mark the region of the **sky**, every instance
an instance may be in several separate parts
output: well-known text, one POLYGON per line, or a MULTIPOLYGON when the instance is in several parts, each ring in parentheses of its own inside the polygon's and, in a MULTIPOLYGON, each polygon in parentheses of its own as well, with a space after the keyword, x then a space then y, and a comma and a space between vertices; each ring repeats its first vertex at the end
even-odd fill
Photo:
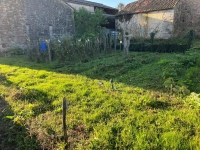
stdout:
POLYGON ((121 3, 125 4, 125 5, 132 2, 137 1, 135 0, 87 0, 90 1, 99 3, 112 7, 117 8, 118 4, 121 3))

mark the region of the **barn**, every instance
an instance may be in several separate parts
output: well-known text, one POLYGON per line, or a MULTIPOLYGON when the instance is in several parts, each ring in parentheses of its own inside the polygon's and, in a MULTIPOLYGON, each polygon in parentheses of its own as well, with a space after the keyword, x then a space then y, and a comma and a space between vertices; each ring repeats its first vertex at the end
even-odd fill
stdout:
POLYGON ((150 37, 150 33, 155 33, 155 38, 160 39, 168 39, 175 36, 183 36, 191 30, 195 30, 197 35, 200 36, 200 30, 199 26, 200 20, 200 0, 139 0, 131 3, 125 6, 123 10, 119 12, 116 18, 116 25, 118 30, 122 30, 127 33, 137 38, 146 38, 150 37))

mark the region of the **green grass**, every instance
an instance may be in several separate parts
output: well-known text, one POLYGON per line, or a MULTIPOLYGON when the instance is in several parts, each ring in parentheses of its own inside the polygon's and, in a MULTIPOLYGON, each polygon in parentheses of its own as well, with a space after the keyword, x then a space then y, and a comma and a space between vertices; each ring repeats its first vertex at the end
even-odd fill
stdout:
POLYGON ((200 104, 199 85, 198 78, 194 78, 193 75, 198 76, 199 65, 198 58, 190 65, 193 56, 200 56, 200 52, 194 50, 185 54, 140 53, 132 53, 125 55, 120 52, 101 57, 85 63, 60 63, 54 62, 51 64, 43 63, 39 64, 28 61, 24 58, 15 56, 6 58, 0 57, 0 95, 9 106, 2 118, 7 133, 4 137, 0 137, 3 141, 0 148, 4 149, 10 145, 14 145, 15 149, 62 149, 64 146, 62 127, 62 100, 65 96, 69 103, 69 108, 67 111, 67 123, 70 149, 131 149, 200 149, 200 131, 199 108, 200 104), (190 89, 191 93, 188 95, 181 91, 177 93, 173 90, 171 94, 169 89, 164 87, 164 81, 170 77, 174 79, 173 88, 184 86, 190 89), (187 65, 182 65, 185 60, 187 65), (109 82, 112 78, 113 83, 109 82))

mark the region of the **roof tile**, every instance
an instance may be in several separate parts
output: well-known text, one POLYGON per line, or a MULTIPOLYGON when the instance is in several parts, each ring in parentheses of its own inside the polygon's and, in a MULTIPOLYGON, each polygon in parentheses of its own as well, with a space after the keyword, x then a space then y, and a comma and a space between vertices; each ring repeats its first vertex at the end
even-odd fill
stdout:
POLYGON ((146 12, 155 11, 161 10, 170 9, 174 8, 179 0, 138 0, 138 1, 130 3, 124 7, 124 9, 117 14, 119 15, 126 14, 130 14, 146 12))

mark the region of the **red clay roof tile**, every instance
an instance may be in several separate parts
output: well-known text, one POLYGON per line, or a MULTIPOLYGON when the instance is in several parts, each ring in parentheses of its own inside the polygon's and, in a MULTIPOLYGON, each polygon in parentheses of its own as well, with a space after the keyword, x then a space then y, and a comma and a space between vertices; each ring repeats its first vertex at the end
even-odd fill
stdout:
POLYGON ((130 14, 146 12, 162 10, 170 9, 174 8, 179 0, 138 0, 138 1, 130 3, 124 7, 124 9, 117 14, 119 15, 126 14, 130 14))

